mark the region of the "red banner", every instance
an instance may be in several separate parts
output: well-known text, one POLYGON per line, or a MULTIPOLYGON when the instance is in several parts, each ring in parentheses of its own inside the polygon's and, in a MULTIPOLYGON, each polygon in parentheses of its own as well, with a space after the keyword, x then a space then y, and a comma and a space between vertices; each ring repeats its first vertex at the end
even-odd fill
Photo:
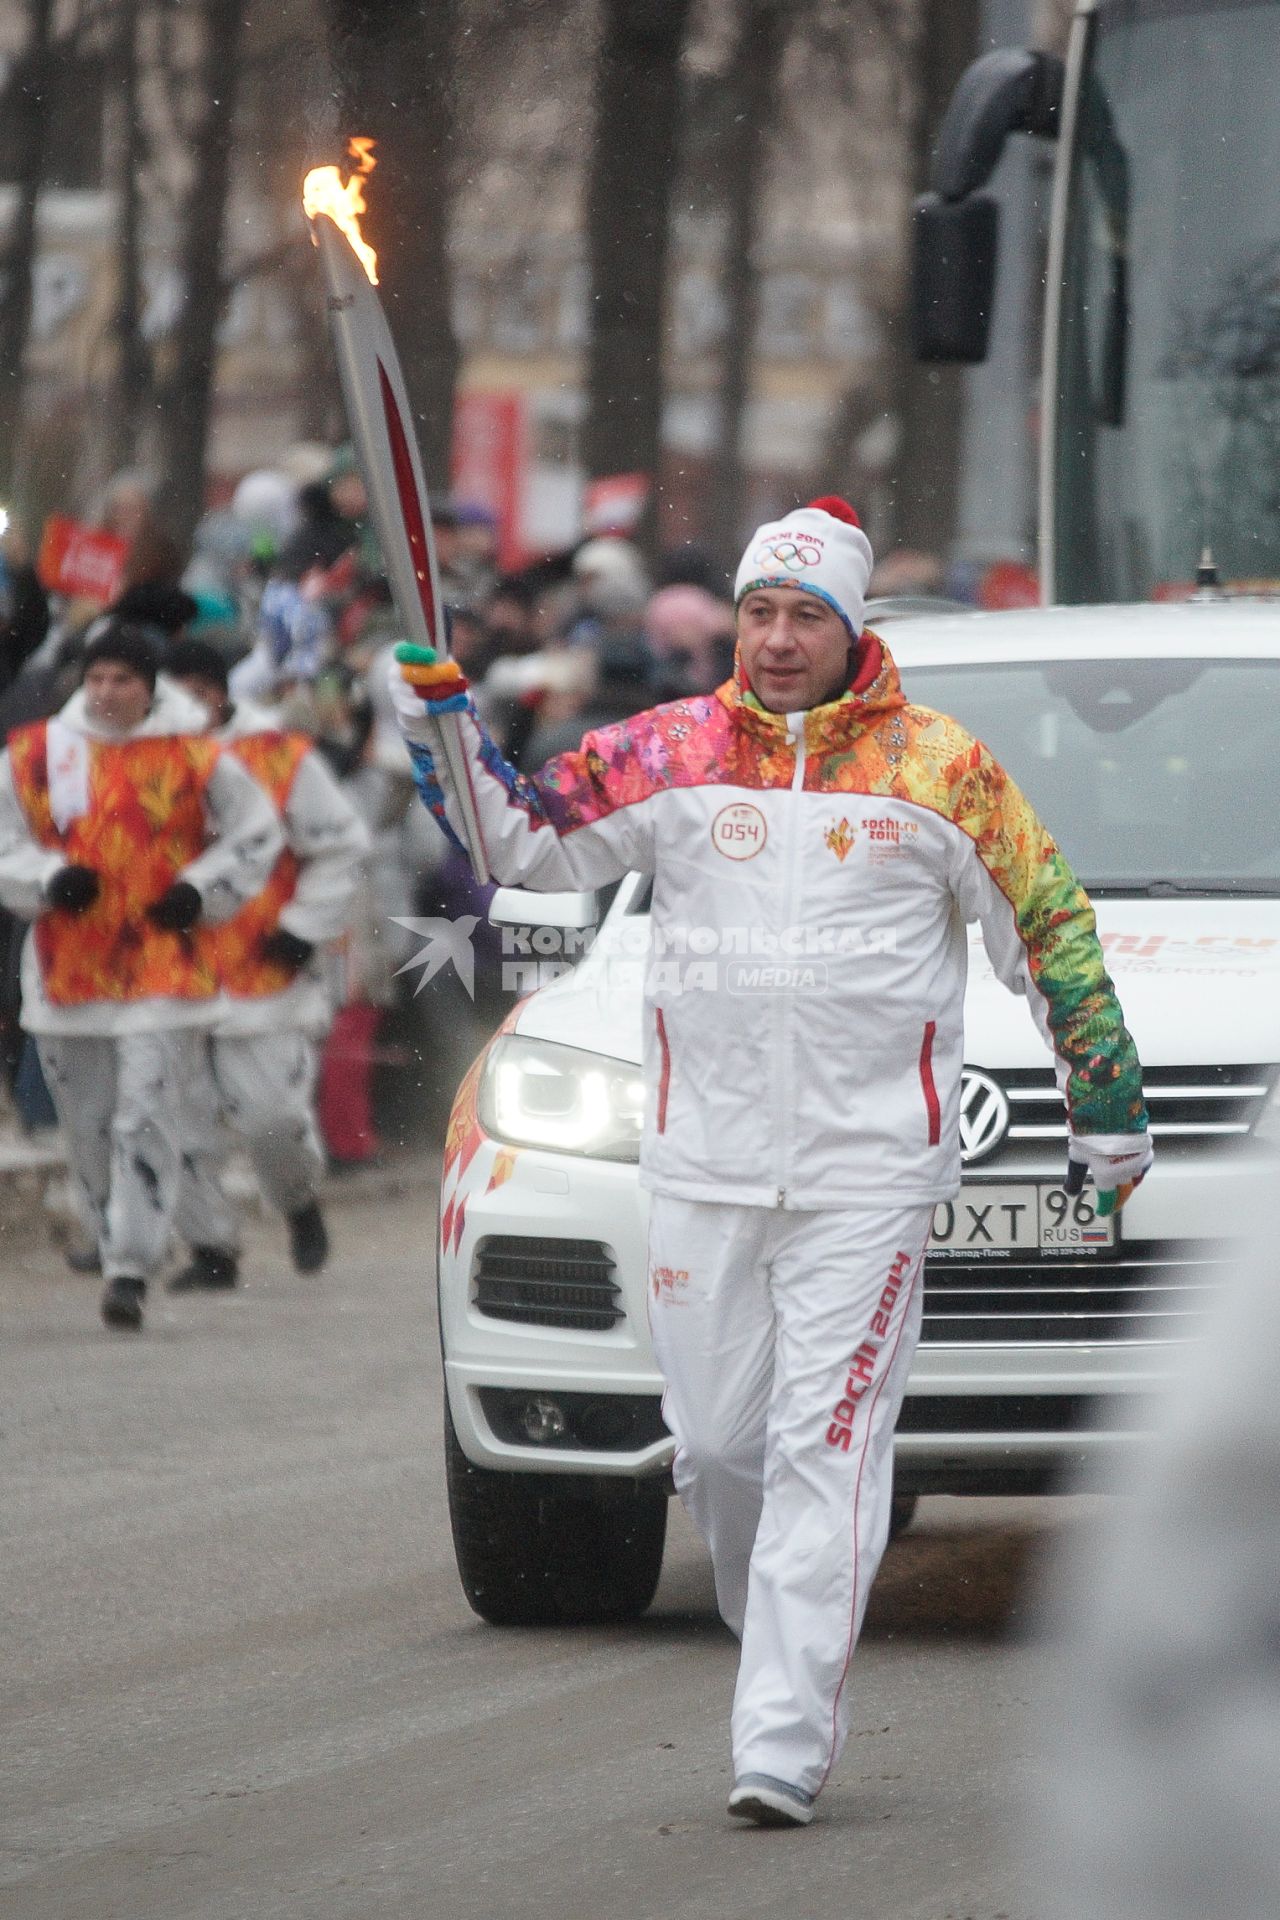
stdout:
POLYGON ((499 568, 504 572, 516 570, 527 558, 524 547, 522 489, 526 459, 524 400, 518 392, 465 390, 456 396, 451 459, 452 496, 457 503, 476 503, 489 509, 498 519, 499 568))
POLYGON ((105 606, 115 600, 121 591, 128 548, 127 540, 63 516, 50 516, 44 524, 37 562, 37 575, 46 590, 73 598, 89 599, 105 606))
POLYGON ((608 535, 631 536, 639 523, 648 501, 650 484, 648 476, 638 471, 606 476, 586 482, 583 498, 583 525, 586 536, 608 535))

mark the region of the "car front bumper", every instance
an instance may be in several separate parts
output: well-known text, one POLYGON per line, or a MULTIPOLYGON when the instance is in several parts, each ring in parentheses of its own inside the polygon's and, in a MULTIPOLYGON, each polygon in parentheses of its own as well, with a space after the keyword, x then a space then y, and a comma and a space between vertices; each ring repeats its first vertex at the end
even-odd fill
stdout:
MULTIPOLYGON (((446 1385, 452 1417, 463 1451, 474 1464, 497 1470, 606 1477, 648 1476, 669 1473, 673 1444, 641 1411, 661 1397, 662 1383, 653 1361, 647 1317, 647 1197, 637 1184, 636 1167, 523 1148, 513 1155, 483 1139, 466 1170, 464 1216, 440 1250, 440 1314, 446 1385), (620 1317, 603 1332, 518 1323, 480 1312, 474 1295, 478 1251, 490 1236, 597 1242, 613 1262, 620 1317), (567 1432, 550 1440, 521 1442, 517 1434, 528 1401, 555 1401, 559 1394, 570 1408, 616 1395, 634 1403, 643 1438, 595 1447, 567 1432)), ((1099 1455, 1138 1444, 1149 1427, 1152 1400, 1174 1379, 1186 1341, 1118 1338, 1102 1342, 920 1344, 894 1446, 900 1485, 922 1491, 1031 1491, 1099 1455)), ((1237 1152, 1228 1158, 1179 1159, 1156 1167, 1124 1211, 1125 1240, 1207 1243, 1238 1219, 1254 1198, 1259 1170, 1276 1171, 1273 1158, 1237 1152)), ((1019 1176, 1045 1177, 1054 1167, 1018 1168, 1019 1176)))

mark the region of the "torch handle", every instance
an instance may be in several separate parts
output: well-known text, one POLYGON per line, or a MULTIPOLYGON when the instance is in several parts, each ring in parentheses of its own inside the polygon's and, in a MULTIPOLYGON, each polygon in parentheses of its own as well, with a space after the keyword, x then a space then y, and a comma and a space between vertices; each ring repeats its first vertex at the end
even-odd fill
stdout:
POLYGON ((482 885, 487 884, 491 877, 475 800, 466 746, 461 734, 460 715, 442 714, 432 718, 437 745, 436 761, 446 769, 450 787, 462 816, 467 850, 477 881, 482 885))

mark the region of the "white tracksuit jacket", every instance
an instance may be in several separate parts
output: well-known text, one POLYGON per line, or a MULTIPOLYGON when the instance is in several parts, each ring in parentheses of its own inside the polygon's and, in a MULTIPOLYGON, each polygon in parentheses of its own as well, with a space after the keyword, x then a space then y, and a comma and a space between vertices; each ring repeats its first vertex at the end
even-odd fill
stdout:
MULTIPOLYGON (((967 954, 965 923, 979 919, 995 971, 1012 990, 1023 993, 1057 1058, 1074 1134, 1128 1136, 1146 1129, 1139 1063, 1104 966, 1091 905, 1054 843, 1004 769, 952 719, 907 703, 888 649, 868 633, 854 685, 834 702, 791 717, 762 711, 736 678, 713 693, 664 705, 592 734, 530 779, 509 768, 469 707, 457 715, 490 868, 500 882, 546 890, 598 887, 633 869, 653 874, 653 955, 646 982, 645 1073, 650 1098, 641 1150, 641 1182, 653 1192, 691 1200, 808 1210, 855 1205, 905 1208, 954 1196, 960 1179, 958 1112, 967 954)), ((431 750, 432 725, 405 689, 398 702, 422 798, 450 832, 461 832, 456 798, 442 790, 431 750)))

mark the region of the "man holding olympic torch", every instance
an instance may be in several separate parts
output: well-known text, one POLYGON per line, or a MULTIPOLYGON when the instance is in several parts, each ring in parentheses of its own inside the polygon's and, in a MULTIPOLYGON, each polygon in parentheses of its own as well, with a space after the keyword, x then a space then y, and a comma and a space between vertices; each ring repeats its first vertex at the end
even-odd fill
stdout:
MULTIPOLYGON (((653 874, 652 931, 658 955, 717 938, 722 958, 681 976, 660 958, 646 977, 645 1068, 648 1098, 639 1174, 651 1197, 649 1300, 677 1488, 710 1547, 721 1613, 743 1644, 733 1716, 733 1814, 761 1825, 805 1826, 844 1741, 848 1717, 846 1675, 890 1522, 893 1432, 920 1323, 920 1276, 935 1205, 959 1191, 959 1094, 968 921, 979 920, 995 971, 1023 994, 1058 1061, 1071 1130, 1072 1180, 1092 1170, 1104 1215, 1120 1206, 1152 1160, 1138 1061, 1103 963, 1091 906, 1057 848, 1002 768, 951 719, 908 705, 886 647, 862 622, 872 551, 849 504, 828 496, 757 530, 736 572, 738 648, 733 678, 711 695, 674 702, 593 733, 530 780, 515 773, 483 731, 457 664, 439 656, 440 594, 422 475, 393 341, 370 284, 368 250, 313 173, 303 189, 326 276, 330 320, 347 409, 401 617, 422 640, 399 648, 392 689, 423 801, 486 878, 548 890, 600 887, 633 869, 653 874), (803 998, 780 989, 745 1002, 724 955, 792 949, 796 938, 822 957, 827 991, 803 998)), ((360 171, 335 196, 363 207, 360 171)))
POLYGON ((1057 1061, 1070 1116, 1072 1158, 1094 1174, 1104 1215, 1120 1205, 1152 1161, 1139 1063, 1103 962, 1091 906, 1056 846, 1001 766, 950 718, 908 704, 887 647, 862 622, 872 552, 851 508, 830 496, 757 529, 736 572, 738 658, 731 682, 594 733, 529 780, 508 767, 477 721, 461 671, 426 648, 401 647, 396 704, 424 801, 449 833, 462 837, 458 794, 432 752, 433 728, 447 715, 457 729, 486 862, 499 881, 550 890, 598 887, 633 869, 652 873, 654 951, 686 951, 689 929, 715 929, 722 956, 803 939, 823 959, 825 993, 743 996, 728 989, 729 961, 700 967, 695 992, 655 964, 646 983, 647 1106, 639 1175, 651 1196, 649 1303, 679 1491, 712 1553, 720 1612, 743 1643, 731 1731, 736 1780, 729 1811, 761 1825, 805 1825, 845 1739, 846 1674, 889 1528, 893 1433, 921 1320, 921 1269, 935 1204, 957 1194, 967 921, 979 920, 994 969, 1028 1004, 1057 1061))
POLYGON ((1071 1124, 1071 1157, 1094 1173, 1104 1214, 1119 1206, 1151 1162, 1139 1063, 1106 972, 1089 903, 1049 835, 1001 767, 951 719, 907 704, 888 650, 862 623, 871 548, 846 503, 828 497, 757 530, 736 573, 738 657, 733 680, 708 696, 671 703, 590 736, 529 781, 507 767, 481 729, 456 666, 403 648, 396 702, 424 800, 449 831, 462 821, 429 747, 431 718, 455 715, 489 867, 502 882, 551 889, 600 886, 632 868, 652 873, 655 951, 681 951, 680 931, 711 926, 729 955, 755 940, 807 943, 823 959, 826 993, 742 999, 724 959, 689 992, 656 965, 646 991, 647 1116, 640 1179, 651 1194, 650 1277, 680 1270, 688 1284, 649 1287, 654 1347, 666 1384, 677 1488, 711 1550, 721 1613, 743 1643, 733 1720, 734 1814, 761 1824, 804 1825, 842 1745, 847 1721, 846 1673, 889 1528, 892 1436, 920 1323, 920 1273, 935 1204, 959 1190, 958 1112, 967 921, 978 920, 995 970, 1029 1005, 1060 1066, 1071 1124), (871 836, 895 857, 871 861, 871 836))

